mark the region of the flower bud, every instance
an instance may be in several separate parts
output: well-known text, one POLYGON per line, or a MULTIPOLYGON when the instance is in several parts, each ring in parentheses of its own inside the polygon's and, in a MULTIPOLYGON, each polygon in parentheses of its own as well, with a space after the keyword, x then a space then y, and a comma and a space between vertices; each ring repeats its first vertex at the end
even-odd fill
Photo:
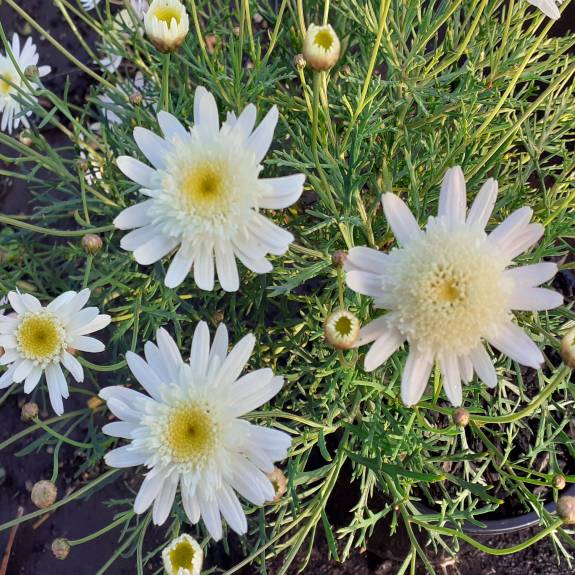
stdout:
POLYGON ((469 423, 470 419, 470 415, 468 411, 463 407, 459 407, 454 410, 452 417, 455 425, 461 427, 466 427, 469 423))
POLYGON ((53 541, 51 547, 52 552, 55 558, 61 560, 65 560, 70 552, 71 547, 67 539, 59 538, 53 541))
POLYGON ((270 480, 274 488, 275 494, 273 502, 277 502, 281 500, 287 489, 287 479, 283 472, 278 468, 274 466, 274 470, 270 473, 267 474, 268 479, 270 480))
POLYGON ((27 402, 22 406, 21 413, 21 419, 24 421, 30 421, 38 416, 39 412, 39 406, 34 402, 27 402))
POLYGON ((554 487, 559 490, 565 489, 566 485, 566 480, 563 474, 555 474, 552 480, 553 487, 554 487))
POLYGON ((303 54, 299 53, 294 56, 293 62, 296 69, 301 70, 305 69, 305 68, 307 64, 306 60, 303 54))
POLYGON ((575 496, 569 496, 565 495, 560 497, 557 504, 557 512, 559 516, 563 521, 567 525, 571 525, 575 524, 575 496))
POLYGON ((29 147, 33 145, 33 141, 28 130, 23 130, 19 135, 18 137, 20 142, 24 145, 28 146, 29 147))
POLYGON ((25 77, 30 80, 37 80, 39 77, 39 71, 37 66, 35 65, 30 65, 25 68, 24 73, 25 77))
POLYGON ((332 254, 332 264, 336 267, 343 267, 347 259, 348 255, 346 251, 342 250, 338 250, 332 254))
POLYGON ((165 570, 168 575, 178 575, 182 574, 189 575, 199 575, 202 569, 203 557, 203 553, 202 549, 195 539, 187 534, 182 534, 171 542, 162 552, 162 557, 165 570))
POLYGON ((130 94, 129 99, 130 103, 135 106, 138 106, 142 104, 143 98, 143 97, 140 91, 136 90, 130 94))
POLYGON ((560 353, 563 361, 566 365, 572 369, 575 369, 575 328, 571 328, 563 337, 561 342, 560 353))
POLYGON ((88 234, 82 237, 81 244, 86 253, 93 255, 99 252, 102 247, 103 243, 101 237, 95 234, 88 234))
POLYGON ((173 52, 184 42, 189 30, 189 18, 185 8, 180 0, 153 0, 149 8, 144 15, 144 25, 147 36, 160 52, 166 53, 173 52))
POLYGON ((332 68, 337 62, 339 58, 341 48, 339 39, 333 28, 329 24, 321 26, 310 24, 307 31, 303 46, 303 55, 308 65, 315 71, 326 71, 332 68))
POLYGON ((35 506, 41 509, 47 508, 54 504, 57 498, 58 492, 56 485, 50 481, 46 480, 42 480, 34 484, 31 494, 31 499, 35 506))
POLYGON ((360 324, 358 318, 352 313, 347 310, 339 309, 332 313, 326 320, 324 324, 324 331, 326 339, 334 348, 343 350, 352 348, 358 337, 360 329, 360 324))

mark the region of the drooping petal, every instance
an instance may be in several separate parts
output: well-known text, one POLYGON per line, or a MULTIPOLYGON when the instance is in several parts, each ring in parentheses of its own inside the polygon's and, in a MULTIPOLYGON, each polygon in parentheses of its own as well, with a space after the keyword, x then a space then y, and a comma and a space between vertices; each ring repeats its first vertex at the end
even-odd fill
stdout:
POLYGON ((509 305, 512 310, 535 311, 542 311, 556 308, 563 304, 563 296, 559 293, 549 289, 533 287, 516 287, 510 296, 509 305))
POLYGON ((383 364, 399 347, 405 341, 405 337, 395 328, 389 326, 383 334, 379 335, 369 350, 365 357, 364 364, 365 371, 370 372, 374 370, 383 364))
POLYGON ((557 272, 558 268, 557 264, 553 262, 540 262, 540 263, 512 268, 505 271, 504 274, 508 277, 512 279, 515 284, 524 287, 536 287, 552 279, 557 272))
POLYGON ((440 355, 439 360, 442 376, 443 388, 449 400, 453 406, 460 406, 462 402, 462 391, 461 378, 457 356, 453 353, 446 352, 440 355))
POLYGON ((146 164, 130 156, 119 156, 116 161, 118 167, 128 178, 145 188, 153 188, 155 184, 157 173, 155 170, 146 164))
POLYGON ((487 339, 491 344, 512 359, 526 366, 538 369, 544 361, 544 357, 537 346, 523 330, 513 323, 510 322, 499 327, 498 334, 487 339))
POLYGON ((389 262, 389 256, 378 250, 366 247, 355 247, 350 249, 343 267, 346 272, 355 271, 363 271, 379 275, 384 273, 389 262))
POLYGON ((472 362, 474 369, 478 376, 488 387, 493 388, 497 386, 498 379, 496 371, 492 361, 483 345, 480 345, 470 352, 469 356, 472 362))
POLYGON ((346 274, 346 283, 349 288, 358 293, 373 297, 378 297, 382 295, 383 289, 383 284, 381 276, 372 273, 361 271, 351 271, 346 274))
POLYGON ((105 455, 105 461, 108 466, 118 468, 126 468, 141 465, 145 463, 147 456, 142 452, 131 447, 131 445, 126 445, 110 451, 105 455))
POLYGON ((401 396, 403 403, 407 406, 411 406, 417 404, 425 391, 433 365, 433 356, 430 350, 420 351, 416 349, 411 349, 402 375, 401 386, 401 396))
POLYGON ((148 212, 155 200, 147 200, 145 201, 131 206, 123 210, 113 221, 115 227, 122 230, 127 230, 144 226, 150 224, 150 216, 148 216, 148 212))
POLYGON ((295 174, 293 175, 275 178, 263 179, 259 181, 265 185, 264 191, 259 195, 259 204, 262 208, 271 209, 281 209, 292 205, 298 200, 302 193, 305 180, 305 175, 301 174, 295 174))

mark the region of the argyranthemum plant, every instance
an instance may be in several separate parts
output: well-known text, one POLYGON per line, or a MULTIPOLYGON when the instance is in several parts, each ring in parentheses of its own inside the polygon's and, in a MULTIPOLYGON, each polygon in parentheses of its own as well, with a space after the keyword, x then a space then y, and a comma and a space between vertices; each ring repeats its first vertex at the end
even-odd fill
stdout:
POLYGON ((386 254, 370 248, 351 248, 345 264, 347 285, 359 293, 373 297, 375 307, 390 310, 386 314, 370 323, 360 331, 359 346, 374 341, 365 358, 365 370, 373 371, 407 340, 411 348, 401 379, 401 398, 406 405, 415 405, 422 396, 435 361, 440 363, 444 391, 452 404, 457 406, 462 403, 461 382, 468 383, 475 373, 490 387, 497 385, 497 375, 485 347, 486 342, 525 366, 537 368, 543 363, 543 355, 537 346, 514 321, 512 310, 546 311, 562 304, 562 296, 555 291, 537 287, 553 278, 557 270, 556 263, 546 262, 520 267, 511 267, 513 260, 537 242, 543 234, 543 225, 530 223, 533 212, 528 206, 518 209, 487 235, 485 229, 494 207, 498 189, 497 182, 491 178, 484 184, 467 213, 464 175, 460 167, 448 169, 441 187, 438 215, 430 217, 423 232, 407 206, 398 196, 387 192, 382 199, 384 213, 401 247, 386 254))
POLYGON ((292 205, 301 196, 305 177, 300 174, 269 179, 259 178, 261 163, 271 144, 278 117, 277 108, 273 107, 255 130, 256 108, 249 104, 237 118, 232 112, 221 127, 215 97, 202 87, 197 87, 194 104, 194 126, 189 131, 172 115, 164 111, 158 113, 158 122, 163 133, 163 138, 144 128, 135 128, 134 137, 139 148, 153 166, 149 166, 130 156, 121 156, 117 162, 123 173, 141 186, 140 192, 150 199, 124 210, 113 222, 120 229, 136 229, 122 238, 121 247, 134 253, 135 260, 148 266, 177 249, 166 276, 165 285, 175 287, 182 283, 193 266, 195 283, 203 290, 212 290, 214 286, 214 264, 220 284, 225 291, 235 291, 240 287, 236 258, 254 273, 271 272, 272 266, 265 256, 269 253, 279 255, 284 254, 293 240, 292 234, 279 227, 259 212, 259 208, 280 209, 292 205))
POLYGON ((74 356, 74 351, 101 352, 106 348, 103 343, 87 334, 104 329, 110 322, 110 315, 100 314, 97 307, 84 308, 90 296, 90 289, 85 289, 80 292, 69 291, 60 295, 46 306, 42 305, 33 295, 9 292, 8 299, 15 313, 0 316, 0 346, 4 348, 4 353, 0 358, 0 365, 7 365, 8 369, 0 378, 0 389, 24 381, 24 393, 31 393, 45 374, 50 400, 54 410, 59 416, 64 410, 62 398, 69 398, 67 382, 61 367, 62 364, 77 382, 82 382, 84 378, 83 367, 74 356))
MULTIPOLYGON (((28 128, 29 123, 27 118, 32 112, 23 108, 22 98, 35 102, 36 98, 30 92, 29 84, 34 82, 31 78, 24 82, 23 76, 27 68, 37 66, 39 58, 36 46, 30 36, 21 48, 20 36, 14 32, 10 48, 14 61, 8 53, 0 55, 0 111, 2 118, 0 125, 0 130, 10 133, 18 129, 20 124, 28 128)), ((37 69, 38 77, 43 77, 50 73, 51 66, 39 66, 37 69)))
POLYGON ((247 521, 236 492, 255 505, 274 500, 274 486, 266 475, 274 470, 274 462, 285 458, 291 442, 289 435, 278 430, 256 426, 241 418, 268 401, 278 393, 283 384, 283 378, 275 375, 268 367, 240 376, 255 346, 255 336, 248 334, 228 353, 228 332, 224 324, 219 325, 211 345, 208 325, 201 321, 195 329, 189 362, 183 360, 175 342, 163 328, 157 331, 157 345, 147 341, 144 348, 146 360, 129 351, 126 357, 131 371, 149 395, 121 386, 106 387, 99 395, 106 400, 109 408, 121 421, 108 424, 103 429, 106 434, 131 440, 129 444, 113 450, 106 455, 106 462, 113 467, 128 467, 145 465, 149 470, 134 503, 135 513, 142 513, 153 505, 153 522, 163 524, 169 516, 179 485, 186 514, 192 523, 197 523, 201 517, 211 536, 217 541, 223 536, 221 515, 233 530, 241 534, 247 532, 247 521))

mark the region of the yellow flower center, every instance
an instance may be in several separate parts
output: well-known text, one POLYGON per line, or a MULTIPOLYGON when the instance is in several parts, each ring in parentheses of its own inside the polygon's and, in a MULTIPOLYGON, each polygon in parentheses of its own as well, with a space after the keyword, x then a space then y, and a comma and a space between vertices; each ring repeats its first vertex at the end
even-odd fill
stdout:
POLYGON ((170 562, 175 573, 177 573, 180 568, 191 570, 193 569, 193 560, 195 555, 195 551, 191 543, 186 539, 179 541, 175 547, 170 550, 170 562))
POLYGON ((331 32, 325 29, 319 31, 316 35, 313 43, 327 51, 332 47, 333 43, 333 38, 331 32))
POLYGON ((190 210, 203 216, 217 212, 224 211, 228 198, 228 189, 226 185, 225 171, 223 166, 219 163, 215 162, 205 162, 185 171, 181 182, 180 189, 190 210))
POLYGON ((50 313, 42 312, 26 315, 17 330, 16 335, 19 351, 28 359, 44 362, 49 361, 60 354, 65 345, 65 333, 63 328, 58 319, 50 313))
POLYGON ((343 315, 337 319, 334 326, 337 333, 342 337, 346 337, 351 333, 352 329, 352 322, 349 317, 343 315))
POLYGON ((18 78, 11 74, 6 72, 0 79, 0 95, 6 96, 14 89, 13 85, 18 83, 18 78))
POLYGON ((180 10, 174 7, 168 6, 157 8, 154 14, 155 18, 162 22, 166 22, 169 28, 173 18, 178 26, 180 23, 181 15, 180 10))
POLYGON ((175 409, 169 417, 167 428, 167 443, 172 459, 178 463, 197 463, 209 457, 216 446, 218 431, 218 427, 211 415, 208 407, 195 404, 188 404, 175 409))
POLYGON ((464 299, 465 295, 465 283, 462 278, 458 278, 455 274, 446 272, 445 270, 439 269, 435 277, 431 281, 431 289, 432 297, 438 301, 438 303, 449 304, 453 304, 464 299))

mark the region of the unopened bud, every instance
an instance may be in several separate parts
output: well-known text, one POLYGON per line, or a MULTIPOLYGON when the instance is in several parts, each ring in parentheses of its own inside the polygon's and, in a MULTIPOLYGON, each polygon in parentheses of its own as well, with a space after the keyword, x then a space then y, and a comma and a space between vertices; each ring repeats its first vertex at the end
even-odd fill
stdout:
POLYGON ((466 409, 462 407, 459 407, 454 410, 453 415, 452 414, 454 424, 460 427, 465 427, 469 424, 470 418, 470 414, 466 409))
POLYGON ((47 508, 54 504, 57 498, 58 492, 56 485, 50 481, 46 480, 42 480, 34 484, 31 494, 31 499, 35 506, 41 509, 47 508))
POLYGON ((70 552, 71 547, 67 539, 59 538, 53 541, 51 547, 52 552, 55 558, 61 560, 65 560, 70 552))
POLYGON ((332 313, 326 320, 324 324, 324 331, 326 339, 334 348, 344 350, 349 349, 353 347, 358 337, 360 329, 360 324, 358 318, 352 313, 347 310, 339 309, 332 313))
POLYGON ((78 170, 84 173, 86 173, 90 168, 90 164, 86 158, 79 158, 76 163, 78 170))
POLYGON ((24 145, 25 145, 29 147, 33 145, 33 141, 31 137, 30 136, 30 132, 26 131, 28 130, 23 130, 19 135, 19 141, 24 145))
POLYGON ((563 361, 566 365, 572 369, 575 369, 575 328, 573 328, 564 335, 561 343, 560 352, 563 361))
POLYGON ((37 80, 39 77, 39 71, 37 66, 35 65, 30 65, 25 68, 24 73, 25 77, 30 80, 37 80))
POLYGON ((575 524, 575 496, 568 496, 566 495, 559 498, 557 505, 557 512, 560 518, 563 520, 564 524, 569 525, 575 524))
POLYGON ((173 52, 184 42, 189 30, 189 17, 183 3, 179 0, 153 0, 144 16, 144 27, 147 36, 159 51, 166 53, 173 52))
POLYGON ((86 253, 93 255, 99 252, 102 247, 103 243, 101 237, 95 234, 88 234, 82 237, 81 244, 86 253))
POLYGON ((224 319, 224 315, 223 311, 219 310, 218 309, 215 313, 214 311, 213 318, 214 322, 217 324, 221 323, 224 319))
POLYGON ((336 267, 343 267, 347 259, 348 255, 346 251, 342 250, 338 250, 332 254, 332 264, 336 267))
POLYGON ((130 103, 133 105, 138 106, 142 104, 143 98, 143 97, 140 91, 136 90, 130 94, 129 99, 130 103))
POLYGON ((271 482, 274 488, 275 494, 273 502, 277 502, 281 500, 287 489, 287 479, 283 472, 279 468, 275 467, 273 471, 266 475, 271 482))
POLYGON ((297 69, 301 70, 305 69, 305 68, 307 64, 306 60, 303 54, 299 53, 294 56, 294 57, 293 61, 294 65, 297 69))
POLYGON ((553 476, 552 482, 554 487, 559 490, 563 490, 566 486, 566 480, 563 474, 557 474, 553 476))
POLYGON ((337 62, 339 58, 341 48, 339 39, 332 27, 328 24, 321 26, 311 24, 308 28, 303 47, 303 54, 307 63, 315 71, 326 71, 332 68, 337 62))
POLYGON ((24 421, 30 421, 38 416, 39 410, 39 406, 34 402, 27 402, 22 406, 21 413, 21 419, 24 421))

